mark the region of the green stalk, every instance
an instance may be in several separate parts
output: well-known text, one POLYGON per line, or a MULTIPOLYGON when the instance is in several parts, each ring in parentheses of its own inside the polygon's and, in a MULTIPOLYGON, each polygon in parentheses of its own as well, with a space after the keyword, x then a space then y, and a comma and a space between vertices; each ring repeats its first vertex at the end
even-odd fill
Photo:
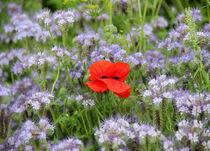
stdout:
POLYGON ((155 20, 157 18, 160 8, 162 4, 162 0, 160 0, 155 14, 155 20))
POLYGON ((44 80, 44 84, 43 85, 44 91, 46 91, 46 83, 47 69, 47 64, 44 64, 44 75, 43 76, 44 80))
POLYGON ((66 47, 66 32, 68 31, 64 31, 62 34, 62 42, 64 47, 66 47))
POLYGON ((14 75, 11 68, 12 68, 10 65, 10 74, 12 82, 13 84, 14 82, 14 75))
POLYGON ((39 90, 40 90, 40 89, 39 85, 37 81, 33 75, 31 71, 29 71, 31 76, 33 79, 39 90))
POLYGON ((161 108, 160 119, 160 128, 163 132, 165 127, 166 113, 165 115, 166 109, 165 111, 166 103, 164 99, 163 99, 161 104, 161 108))
POLYGON ((52 87, 51 94, 53 94, 54 89, 60 74, 60 65, 58 60, 57 74, 57 75, 52 87))
POLYGON ((48 149, 47 140, 45 138, 44 142, 45 140, 46 151, 48 151, 48 149))
POLYGON ((70 76, 70 74, 66 65, 65 68, 68 78, 69 79, 72 86, 76 93, 78 93, 78 91, 74 85, 74 84, 70 76))
POLYGON ((89 143, 90 141, 91 146, 93 146, 91 139, 88 133, 88 132, 85 121, 84 120, 82 113, 81 116, 82 121, 86 134, 87 136, 88 134, 89 143))
POLYGON ((50 37, 54 45, 56 44, 52 35, 51 31, 49 29, 50 37))
POLYGON ((35 149, 35 151, 40 151, 40 150, 35 141, 35 140, 32 139, 32 143, 35 149))
POLYGON ((96 34, 98 31, 98 26, 97 17, 98 16, 94 15, 95 25, 96 34))
POLYGON ((110 24, 112 24, 112 0, 110 0, 110 10, 109 8, 110 14, 110 24))
POLYGON ((167 58, 165 68, 165 73, 166 73, 168 65, 169 53, 167 50, 167 58))
POLYGON ((141 26, 141 34, 139 44, 139 49, 141 53, 142 43, 142 39, 144 34, 143 27, 144 24, 143 21, 141 9, 141 2, 142 1, 138 0, 138 4, 139 18, 141 26))
POLYGON ((210 21, 210 4, 209 0, 206 0, 207 10, 208 21, 210 21))

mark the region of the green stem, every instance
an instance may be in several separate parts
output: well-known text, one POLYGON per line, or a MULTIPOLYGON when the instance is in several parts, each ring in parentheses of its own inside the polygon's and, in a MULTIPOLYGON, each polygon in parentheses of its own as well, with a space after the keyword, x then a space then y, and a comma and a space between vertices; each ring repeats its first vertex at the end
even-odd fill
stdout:
POLYGON ((35 140, 32 139, 32 143, 35 149, 35 151, 40 151, 40 150, 35 141, 35 140))
POLYGON ((39 90, 40 90, 40 89, 39 85, 37 81, 33 75, 31 71, 29 71, 31 76, 33 79, 39 90))
POLYGON ((62 31, 62 38, 63 46, 66 47, 66 32, 68 31, 64 31, 63 33, 62 31))
POLYGON ((57 75, 52 87, 51 94, 53 94, 54 89, 59 77, 60 73, 60 64, 58 60, 57 74, 57 75))
POLYGON ((51 39, 52 40, 54 45, 55 45, 55 43, 54 39, 50 30, 49 31, 51 39))
POLYGON ((139 49, 141 53, 142 44, 143 34, 144 36, 143 25, 144 25, 142 15, 141 6, 141 2, 142 1, 138 0, 138 7, 139 15, 139 19, 141 26, 141 34, 139 44, 139 49))
POLYGON ((170 52, 167 52, 167 56, 165 68, 165 73, 166 73, 168 65, 169 53, 170 52))
POLYGON ((72 86, 76 93, 78 93, 78 91, 74 85, 74 84, 70 76, 70 74, 68 70, 68 67, 66 65, 65 68, 68 78, 69 79, 72 86))
POLYGON ((47 70, 47 66, 46 68, 47 64, 45 64, 44 67, 44 76, 43 74, 44 81, 44 85, 43 83, 44 92, 46 89, 46 82, 47 70))
POLYGON ((93 145, 90 137, 88 133, 88 132, 85 121, 84 120, 82 113, 81 116, 84 128, 85 128, 86 135, 88 135, 89 143, 90 141, 91 147, 93 145))
POLYGON ((109 8, 110 14, 110 24, 112 24, 112 0, 110 0, 110 10, 109 8))
POLYGON ((10 72, 12 83, 14 83, 14 75, 12 71, 11 66, 10 67, 10 72))
POLYGON ((47 140, 45 138, 44 142, 45 140, 46 151, 48 151, 48 149, 47 140))
POLYGON ((210 4, 209 0, 206 0, 207 10, 208 22, 210 22, 210 4))

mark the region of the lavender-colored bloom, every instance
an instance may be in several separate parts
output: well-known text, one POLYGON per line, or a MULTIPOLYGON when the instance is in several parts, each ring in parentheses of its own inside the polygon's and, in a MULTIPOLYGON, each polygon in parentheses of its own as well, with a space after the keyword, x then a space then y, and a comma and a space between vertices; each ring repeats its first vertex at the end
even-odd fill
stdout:
POLYGON ((27 101, 28 97, 26 95, 22 94, 21 94, 16 98, 12 98, 11 101, 9 105, 10 105, 9 111, 11 112, 9 113, 21 113, 25 111, 28 107, 26 103, 27 103, 27 101))
POLYGON ((22 74, 24 68, 22 64, 20 62, 16 62, 13 66, 12 69, 13 73, 17 75, 20 74, 22 74))
POLYGON ((131 127, 132 127, 132 130, 135 134, 140 142, 146 139, 144 138, 146 137, 150 137, 151 139, 155 139, 160 137, 161 136, 161 132, 154 127, 147 124, 143 124, 139 125, 138 123, 134 123, 131 127))
MULTIPOLYGON (((147 36, 151 36, 152 34, 153 29, 149 24, 145 24, 143 28, 144 34, 147 36)), ((139 30, 141 30, 141 27, 139 27, 139 30)))
POLYGON ((45 107, 46 106, 50 106, 48 105, 52 102, 50 101, 55 97, 47 92, 38 92, 34 94, 32 94, 32 95, 28 102, 29 106, 30 104, 34 110, 40 110, 40 109, 45 107))
POLYGON ((50 37, 50 35, 49 31, 39 31, 35 34, 35 38, 37 42, 41 42, 45 43, 48 37, 50 37))
POLYGON ((206 23, 208 24, 205 24, 203 29, 205 30, 203 31, 210 32, 210 23, 206 23))
POLYGON ((48 10, 42 10, 41 12, 36 15, 36 19, 39 20, 37 21, 42 23, 47 27, 49 27, 52 23, 52 19, 50 15, 50 11, 48 10))
POLYGON ((46 37, 49 37, 49 33, 46 31, 42 30, 42 29, 39 24, 33 21, 25 14, 15 14, 11 19, 11 23, 7 25, 5 25, 4 29, 6 33, 10 33, 13 34, 13 39, 12 39, 15 43, 17 40, 21 40, 30 37, 34 37, 38 41, 42 40, 44 43, 46 39, 46 37))
POLYGON ((104 21, 109 20, 109 16, 106 14, 102 14, 99 16, 97 16, 97 20, 100 21, 104 21))
POLYGON ((24 69, 33 67, 34 66, 38 67, 39 68, 43 67, 41 66, 45 64, 49 65, 53 65, 57 64, 57 60, 55 56, 50 56, 46 55, 45 51, 41 52, 43 53, 39 52, 38 54, 33 54, 20 58, 21 63, 24 69))
POLYGON ((74 18, 76 22, 80 20, 82 15, 81 15, 80 11, 79 11, 76 9, 73 10, 74 18))
MULTIPOLYGON (((190 9, 192 17, 194 21, 201 21, 202 19, 201 11, 198 9, 192 9, 191 11, 190 9)), ((185 15, 186 14, 183 13, 179 14, 176 18, 176 23, 179 24, 185 22, 185 15)), ((189 16, 189 11, 187 11, 187 12, 189 16)))
POLYGON ((35 140, 40 139, 46 139, 46 136, 48 132, 54 130, 54 126, 50 124, 47 118, 41 118, 38 124, 37 125, 33 122, 31 120, 27 120, 20 129, 15 131, 15 133, 11 138, 10 136, 6 142, 4 142, 4 145, 8 144, 7 146, 9 145, 11 149, 18 150, 18 149, 21 145, 23 147, 31 144, 30 140, 33 139, 35 140))
POLYGON ((62 34, 58 25, 54 24, 52 24, 50 28, 50 30, 54 39, 56 37, 58 36, 61 36, 62 34))
POLYGON ((20 58, 20 57, 24 56, 25 50, 26 49, 11 49, 10 51, 6 52, 4 52, 0 53, 0 66, 9 66, 11 63, 13 61, 20 58))
POLYGON ((60 141, 56 144, 51 147, 52 151, 60 151, 64 150, 73 151, 78 151, 82 150, 83 146, 82 141, 78 139, 74 138, 70 138, 60 141))
POLYGON ((176 84, 176 79, 174 78, 167 78, 166 75, 160 75, 160 76, 154 79, 151 79, 148 84, 149 84, 149 89, 146 90, 143 94, 143 96, 146 101, 151 99, 152 103, 154 103, 155 106, 159 106, 159 104, 164 100, 162 99, 167 99, 171 100, 173 97, 173 90, 175 82, 176 84))
POLYGON ((130 124, 125 120, 121 118, 120 119, 114 120, 115 119, 106 120, 101 126, 101 128, 96 130, 95 134, 98 141, 101 146, 107 144, 112 147, 116 149, 120 149, 122 147, 126 147, 126 142, 130 139, 136 138, 135 137, 134 132, 132 132, 130 128, 130 124))
POLYGON ((159 29, 164 28, 168 26, 168 24, 167 20, 163 17, 158 17, 155 22, 154 25, 155 28, 161 28, 159 29))
POLYGON ((107 58, 110 58, 110 61, 112 58, 112 61, 117 61, 115 62, 119 61, 123 61, 122 60, 126 53, 127 52, 123 49, 117 44, 113 44, 110 46, 103 46, 99 48, 99 50, 102 54, 104 56, 107 58))
POLYGON ((150 50, 146 52, 146 62, 148 65, 149 66, 148 71, 150 72, 157 68, 164 69, 166 60, 166 56, 165 56, 160 53, 161 52, 155 51, 150 50))
POLYGON ((199 143, 199 139, 202 140, 204 140, 206 136, 205 135, 205 130, 204 126, 202 122, 197 120, 190 121, 186 120, 183 120, 178 123, 179 130, 178 130, 175 135, 177 140, 180 141, 184 138, 183 137, 187 138, 191 143, 199 143))
POLYGON ((12 86, 12 95, 14 96, 18 95, 23 94, 28 96, 33 94, 33 92, 37 90, 37 88, 32 79, 28 78, 23 78, 22 80, 18 81, 15 82, 12 86))
POLYGON ((19 5, 15 3, 9 3, 7 7, 8 9, 8 15, 11 16, 22 13, 22 7, 19 5))
POLYGON ((69 51, 68 51, 64 48, 58 47, 60 46, 56 46, 52 48, 52 52, 55 52, 56 56, 56 57, 61 58, 66 57, 70 57, 70 55, 71 55, 69 51))
POLYGON ((165 151, 177 151, 177 149, 175 149, 175 145, 176 146, 172 141, 168 140, 164 140, 163 146, 164 150, 165 151))
POLYGON ((209 106, 208 99, 209 101, 208 95, 209 97, 209 94, 205 95, 206 94, 190 94, 189 92, 183 91, 175 91, 174 94, 174 100, 178 109, 181 114, 186 113, 193 116, 198 117, 201 113, 205 113, 208 114, 209 110, 206 108, 209 106))
POLYGON ((93 107, 95 105, 95 101, 92 99, 85 99, 87 100, 83 100, 82 103, 83 106, 88 107, 88 106, 93 107))
POLYGON ((202 19, 201 11, 198 9, 192 9, 191 12, 192 18, 196 21, 201 21, 202 19))
POLYGON ((0 83, 0 98, 2 96, 6 96, 10 95, 10 89, 0 83))
POLYGON ((92 46, 93 45, 97 43, 95 42, 99 40, 99 34, 92 32, 86 32, 88 33, 83 33, 77 36, 77 37, 74 39, 80 43, 80 45, 92 46))
POLYGON ((60 28, 66 28, 68 26, 73 24, 75 20, 74 18, 74 14, 73 11, 67 10, 69 11, 62 10, 62 11, 60 10, 58 11, 57 11, 53 14, 53 18, 56 23, 57 23, 60 28))

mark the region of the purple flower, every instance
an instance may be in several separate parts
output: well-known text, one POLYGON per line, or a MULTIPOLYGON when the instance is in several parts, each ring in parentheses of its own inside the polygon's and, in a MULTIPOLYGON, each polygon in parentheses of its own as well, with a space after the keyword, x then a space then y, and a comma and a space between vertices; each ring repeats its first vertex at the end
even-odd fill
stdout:
POLYGON ((31 98, 29 98, 28 104, 35 110, 39 110, 45 107, 46 106, 50 106, 48 105, 52 102, 50 101, 53 100, 54 96, 47 92, 37 92, 34 94, 32 94, 31 98))
POLYGON ((74 138, 70 138, 60 141, 56 144, 51 147, 52 151, 68 150, 69 151, 77 151, 82 150, 83 146, 82 142, 81 141, 81 140, 74 138))
POLYGON ((22 13, 22 7, 19 5, 15 3, 9 3, 7 7, 8 9, 8 15, 11 16, 22 13))
POLYGON ((68 11, 62 10, 58 10, 60 11, 56 11, 53 15, 53 19, 56 24, 61 28, 65 28, 69 25, 72 25, 74 23, 75 19, 74 20, 74 15, 73 11, 67 10, 68 11))
POLYGON ((159 29, 163 28, 165 28, 169 25, 168 24, 167 20, 163 17, 158 17, 155 22, 154 25, 155 28, 161 28, 159 29))
POLYGON ((6 96, 10 95, 10 89, 0 83, 0 98, 2 96, 6 96))

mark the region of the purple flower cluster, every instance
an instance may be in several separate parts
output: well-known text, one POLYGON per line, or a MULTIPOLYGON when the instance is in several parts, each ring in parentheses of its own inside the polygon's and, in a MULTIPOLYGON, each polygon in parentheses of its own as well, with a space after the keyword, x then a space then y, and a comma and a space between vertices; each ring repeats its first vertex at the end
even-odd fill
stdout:
POLYGON ((7 9, 8 11, 7 12, 9 16, 12 16, 17 14, 21 14, 22 12, 22 7, 19 5, 15 3, 8 3, 7 9))
POLYGON ((161 76, 154 78, 156 79, 151 79, 148 84, 149 84, 149 89, 145 91, 144 90, 143 97, 145 101, 147 101, 152 102, 155 106, 159 106, 160 103, 165 99, 171 100, 173 97, 173 90, 175 86, 176 80, 177 82, 176 78, 167 78, 166 75, 159 75, 161 76))
POLYGON ((64 48, 57 46, 56 46, 52 48, 52 52, 55 52, 56 57, 61 58, 61 59, 65 57, 70 57, 71 55, 71 53, 64 48))
POLYGON ((203 113, 208 114, 210 113, 210 105, 208 101, 210 100, 210 94, 208 93, 205 94, 205 93, 200 94, 196 93, 190 93, 186 91, 175 91, 174 94, 174 98, 173 98, 175 102, 179 112, 182 114, 188 114, 194 116, 192 117, 197 117, 201 114, 203 113))
POLYGON ((13 67, 13 72, 16 74, 21 74, 24 69, 29 69, 33 67, 35 67, 39 69, 40 68, 44 65, 45 65, 45 64, 50 66, 51 65, 55 65, 57 64, 57 60, 55 56, 48 56, 45 52, 44 50, 42 53, 40 52, 36 54, 33 54, 21 57, 20 59, 19 57, 20 62, 15 63, 13 67))
MULTIPOLYGON (((198 9, 192 9, 191 12, 188 11, 187 13, 189 13, 187 14, 191 13, 192 17, 194 21, 201 21, 202 19, 201 11, 198 9)), ((185 15, 186 14, 183 13, 179 14, 176 18, 176 24, 179 24, 185 22, 185 15)))
POLYGON ((14 14, 11 19, 11 23, 8 24, 4 26, 4 30, 6 34, 11 34, 13 35, 11 40, 15 42, 18 40, 21 40, 27 38, 32 37, 36 39, 36 41, 41 42, 46 42, 46 39, 50 36, 49 32, 42 29, 39 24, 32 20, 25 14, 14 14))
POLYGON ((0 149, 9 149, 18 150, 21 146, 24 147, 30 144, 31 142, 29 141, 33 139, 36 140, 41 140, 46 139, 47 135, 48 132, 54 130, 54 126, 50 124, 47 118, 41 118, 38 124, 36 124, 30 120, 27 120, 20 129, 15 131, 15 134, 11 137, 9 137, 1 146, 0 144, 0 149))
POLYGON ((97 33, 92 32, 88 32, 86 33, 82 33, 78 35, 75 39, 81 46, 86 45, 87 46, 91 46, 97 43, 95 42, 99 40, 99 34, 97 33))
POLYGON ((156 28, 163 29, 161 28, 165 28, 169 25, 168 24, 167 20, 163 17, 159 17, 155 20, 154 25, 154 27, 156 28))
POLYGON ((118 118, 120 119, 110 119, 103 122, 105 123, 101 124, 101 128, 96 130, 95 135, 100 145, 105 149, 105 146, 109 145, 112 149, 116 149, 118 150, 127 148, 128 143, 130 140, 134 140, 138 141, 135 143, 142 143, 145 139, 147 137, 151 137, 151 139, 155 139, 161 137, 161 132, 159 131, 154 127, 147 124, 142 124, 140 125, 137 123, 130 124, 129 122, 122 118, 118 118))
POLYGON ((51 101, 52 99, 53 101, 54 96, 47 92, 35 92, 37 93, 33 94, 32 95, 27 102, 31 107, 32 105, 33 110, 36 110, 34 111, 42 109, 45 107, 50 105, 51 101))
POLYGON ((10 89, 5 86, 4 85, 0 83, 0 97, 3 96, 9 96, 11 91, 10 90, 10 89))
MULTIPOLYGON (((185 120, 183 120, 178 123, 179 130, 175 133, 175 135, 177 140, 182 142, 185 139, 189 140, 192 144, 195 144, 200 142, 201 140, 202 144, 205 144, 209 142, 209 140, 208 139, 210 135, 209 130, 205 128, 205 126, 201 121, 195 120, 191 121, 185 120)), ((209 149, 209 148, 208 144, 207 146, 203 146, 207 149, 209 149)))
POLYGON ((60 151, 64 150, 69 151, 78 151, 82 150, 83 146, 83 142, 82 144, 81 140, 73 138, 70 138, 60 141, 56 144, 51 147, 52 151, 60 151))
POLYGON ((21 48, 22 49, 12 49, 9 51, 5 52, 1 52, 0 55, 0 66, 8 66, 12 64, 12 62, 13 62, 17 59, 19 59, 24 56, 25 52, 25 49, 21 48))
POLYGON ((60 10, 55 12, 51 15, 50 11, 48 10, 44 10, 40 11, 36 16, 36 18, 39 23, 43 24, 46 28, 51 29, 51 33, 56 26, 60 28, 54 31, 58 33, 59 33, 59 30, 63 30, 68 28, 68 26, 71 26, 75 21, 75 16, 73 11, 69 10, 65 11, 66 10, 60 10))

